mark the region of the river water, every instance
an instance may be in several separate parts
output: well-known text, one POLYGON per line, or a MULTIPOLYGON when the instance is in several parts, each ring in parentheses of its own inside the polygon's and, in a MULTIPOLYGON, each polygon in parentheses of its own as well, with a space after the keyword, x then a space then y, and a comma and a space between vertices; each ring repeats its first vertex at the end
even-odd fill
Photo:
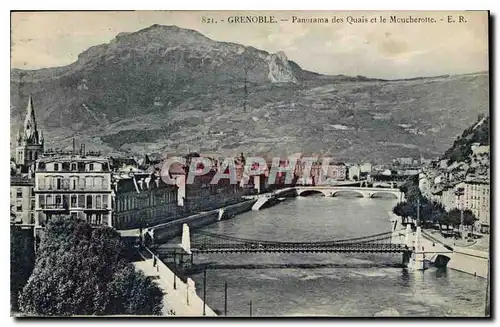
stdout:
MULTIPOLYGON (((249 316, 252 301, 252 316, 346 316, 355 317, 381 315, 420 316, 484 316, 486 280, 448 269, 432 268, 424 272, 409 271, 398 266, 402 259, 402 254, 208 254, 195 256, 195 263, 200 264, 208 263, 213 267, 207 270, 207 304, 214 309, 224 312, 224 282, 228 284, 227 316, 249 316)), ((209 232, 250 239, 285 241, 324 241, 364 236, 390 231, 389 212, 396 201, 392 199, 374 199, 339 197, 328 198, 315 196, 290 199, 273 207, 256 212, 249 212, 239 215, 233 219, 212 224, 202 229, 209 232)), ((198 295, 203 296, 203 274, 199 273, 192 276, 196 283, 198 295)))

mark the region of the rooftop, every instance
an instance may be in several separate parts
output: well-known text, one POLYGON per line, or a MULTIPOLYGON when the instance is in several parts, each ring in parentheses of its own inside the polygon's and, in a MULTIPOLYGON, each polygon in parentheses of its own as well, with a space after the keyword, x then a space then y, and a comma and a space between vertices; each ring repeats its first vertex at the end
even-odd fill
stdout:
POLYGON ((38 160, 38 162, 66 161, 75 161, 96 162, 108 162, 108 158, 101 156, 99 152, 89 152, 82 156, 81 154, 70 152, 44 153, 38 160))

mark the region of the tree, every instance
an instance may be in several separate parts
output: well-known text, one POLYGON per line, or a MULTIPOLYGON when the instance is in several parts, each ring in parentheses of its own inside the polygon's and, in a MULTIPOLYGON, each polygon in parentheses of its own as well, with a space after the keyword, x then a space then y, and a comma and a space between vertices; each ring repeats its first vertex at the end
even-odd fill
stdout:
POLYGON ((432 201, 433 209, 431 213, 431 221, 435 224, 439 224, 439 228, 441 232, 442 230, 442 226, 445 220, 445 218, 447 214, 446 210, 442 203, 436 201, 432 201))
POLYGON ((396 205, 393 209, 393 213, 403 218, 401 223, 405 224, 408 217, 416 215, 413 207, 407 202, 400 202, 396 204, 396 205))
POLYGON ((455 228, 459 226, 461 223, 461 210, 456 208, 453 209, 448 212, 448 217, 447 222, 455 228))
POLYGON ((163 294, 151 279, 138 272, 125 260, 125 248, 117 232, 110 227, 104 226, 94 228, 82 220, 65 217, 53 217, 47 224, 35 265, 34 271, 23 290, 19 300, 21 311, 28 314, 65 316, 76 315, 161 314, 163 294))
POLYGON ((10 230, 10 246, 11 258, 10 265, 11 273, 10 277, 11 295, 11 311, 16 312, 19 310, 18 301, 19 294, 28 280, 33 270, 35 261, 34 244, 34 235, 32 229, 21 229, 19 226, 11 225, 10 230))
POLYGON ((470 209, 465 209, 463 212, 463 222, 465 226, 471 226, 472 230, 473 232, 474 230, 474 225, 475 223, 478 219, 470 209))

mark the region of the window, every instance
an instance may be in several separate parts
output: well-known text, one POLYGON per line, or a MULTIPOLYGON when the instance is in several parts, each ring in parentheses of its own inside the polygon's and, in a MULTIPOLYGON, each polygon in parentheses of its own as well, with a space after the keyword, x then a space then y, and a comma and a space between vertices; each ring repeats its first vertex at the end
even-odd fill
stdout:
POLYGON ((50 176, 47 176, 45 179, 46 184, 48 189, 51 190, 52 188, 52 179, 54 179, 50 176))
POLYGON ((56 195, 55 198, 55 204, 57 205, 59 205, 63 202, 62 201, 61 195, 56 195))
POLYGON ((77 206, 77 195, 71 195, 71 208, 76 208, 77 206))
POLYGON ((67 194, 62 196, 62 201, 63 207, 65 210, 69 209, 69 194, 68 196, 67 194))
POLYGON ((31 197, 35 196, 34 189, 33 187, 30 187, 30 196, 33 196, 31 197))
POLYGON ((102 197, 103 209, 107 209, 108 207, 108 195, 102 195, 102 197))
POLYGON ((75 163, 71 163, 71 169, 72 171, 76 171, 77 169, 77 164, 75 163))
POLYGON ((63 189, 65 190, 69 190, 70 186, 70 180, 68 178, 64 178, 66 179, 63 179, 63 189))
POLYGON ((81 194, 79 195, 78 196, 78 207, 80 208, 84 208, 85 206, 85 195, 81 194))
POLYGON ((17 188, 16 193, 16 198, 21 198, 23 197, 22 192, 22 188, 17 188))
POLYGON ((40 208, 44 208, 45 204, 45 197, 44 195, 40 195, 38 196, 39 204, 40 208))
POLYGON ((54 171, 58 171, 59 169, 59 164, 58 163, 54 163, 54 171))
POLYGON ((94 169, 94 165, 95 164, 91 163, 89 165, 89 171, 93 171, 94 169))
POLYGON ((96 195, 95 201, 96 203, 96 209, 101 209, 102 201, 101 195, 96 195))
POLYGON ((93 208, 93 204, 92 195, 87 195, 86 200, 86 208, 93 208))
POLYGON ((23 211, 22 210, 22 203, 18 203, 16 207, 16 211, 19 212, 23 211))
POLYGON ((52 195, 48 194, 46 197, 46 204, 48 205, 52 205, 53 203, 53 199, 52 195))
POLYGON ((71 177, 71 188, 72 190, 76 190, 77 188, 78 183, 78 179, 77 177, 73 177, 72 179, 71 177))
POLYGON ((56 180, 56 189, 59 190, 62 188, 62 180, 59 176, 56 180))
POLYGON ((35 201, 33 198, 31 201, 31 210, 35 210, 35 201))

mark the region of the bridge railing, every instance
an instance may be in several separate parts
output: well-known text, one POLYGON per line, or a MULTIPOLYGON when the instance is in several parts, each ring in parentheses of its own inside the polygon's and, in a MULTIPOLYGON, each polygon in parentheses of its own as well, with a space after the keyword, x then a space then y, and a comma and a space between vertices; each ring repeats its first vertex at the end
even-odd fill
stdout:
POLYGON ((277 241, 261 240, 244 238, 234 237, 226 235, 222 235, 203 231, 197 231, 197 234, 200 235, 207 236, 214 239, 221 239, 230 241, 234 241, 244 243, 277 244, 308 244, 312 243, 319 244, 326 244, 348 242, 353 242, 368 241, 372 240, 376 241, 384 239, 390 239, 392 235, 392 232, 387 232, 366 236, 337 240, 328 241, 310 242, 285 242, 277 241))

